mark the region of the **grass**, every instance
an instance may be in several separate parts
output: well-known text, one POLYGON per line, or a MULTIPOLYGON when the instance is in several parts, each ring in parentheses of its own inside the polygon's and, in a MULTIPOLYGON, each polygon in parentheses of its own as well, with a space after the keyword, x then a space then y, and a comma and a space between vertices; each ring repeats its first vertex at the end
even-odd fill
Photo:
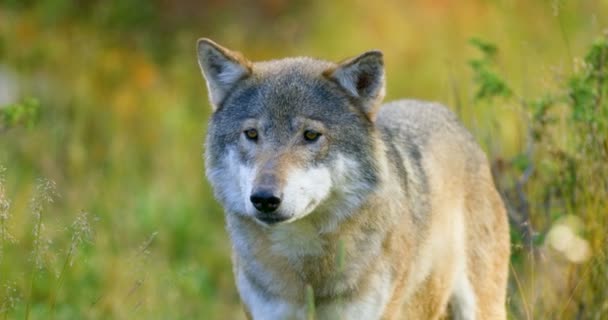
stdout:
POLYGON ((514 318, 532 319, 536 317, 603 317, 607 311, 597 306, 599 299, 583 295, 580 288, 590 288, 599 283, 603 286, 608 284, 606 279, 591 275, 604 273, 606 267, 604 263, 606 238, 604 230, 608 230, 608 223, 605 219, 608 195, 608 178, 600 173, 608 172, 605 160, 608 156, 608 105, 604 98, 608 88, 604 80, 608 74, 604 66, 608 61, 608 32, 594 41, 580 62, 580 67, 562 77, 555 89, 539 93, 540 97, 524 98, 509 87, 494 70, 496 50, 494 46, 477 40, 472 43, 483 53, 484 57, 470 62, 479 88, 475 96, 476 104, 489 105, 500 99, 502 103, 513 104, 524 117, 526 125, 526 148, 507 161, 495 162, 493 168, 498 184, 509 207, 515 245, 512 258, 512 279, 515 283, 512 296, 522 299, 512 309, 514 318), (558 132, 568 139, 563 144, 557 141, 558 132), (553 275, 541 274, 547 270, 557 273, 553 275), (527 276, 524 282, 520 280, 522 272, 527 276), (540 293, 549 290, 551 294, 540 293), (575 272, 581 270, 579 277, 575 272))
POLYGON ((0 227, 0 319, 193 319, 243 319, 231 272, 230 247, 224 228, 222 213, 203 177, 202 142, 210 110, 194 52, 195 39, 206 35, 257 60, 293 55, 309 55, 338 60, 377 47, 385 52, 389 100, 408 96, 451 104, 488 153, 498 185, 509 205, 513 245, 508 307, 510 319, 604 319, 608 313, 607 240, 606 93, 604 35, 607 7, 605 2, 458 1, 309 2, 262 1, 239 6, 213 1, 154 2, 127 0, 117 7, 101 0, 78 5, 66 1, 44 0, 40 1, 4 1, 0 8, 0 166, 0 227), (572 240, 565 244, 556 241, 565 235, 572 240))

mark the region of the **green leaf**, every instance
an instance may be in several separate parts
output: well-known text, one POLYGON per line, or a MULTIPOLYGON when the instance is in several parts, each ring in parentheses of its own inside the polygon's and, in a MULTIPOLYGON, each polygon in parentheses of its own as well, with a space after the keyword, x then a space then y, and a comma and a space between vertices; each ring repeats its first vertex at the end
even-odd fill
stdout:
POLYGON ((492 58, 496 55, 498 50, 496 46, 493 44, 475 37, 469 39, 469 43, 478 49, 488 58, 492 58))
POLYGON ((13 104, 0 108, 0 129, 7 129, 21 126, 29 128, 33 127, 38 122, 40 111, 40 105, 37 99, 32 98, 28 98, 21 102, 13 104))
POLYGON ((469 64, 474 74, 474 81, 478 86, 474 99, 479 101, 484 99, 491 100, 496 97, 502 97, 509 98, 513 93, 504 80, 495 72, 492 69, 494 58, 497 52, 497 47, 490 43, 476 38, 472 38, 468 42, 483 53, 483 58, 470 60, 469 64))
POLYGON ((522 153, 523 154, 519 154, 512 159, 512 166, 523 172, 524 171, 530 166, 531 160, 527 155, 522 153))

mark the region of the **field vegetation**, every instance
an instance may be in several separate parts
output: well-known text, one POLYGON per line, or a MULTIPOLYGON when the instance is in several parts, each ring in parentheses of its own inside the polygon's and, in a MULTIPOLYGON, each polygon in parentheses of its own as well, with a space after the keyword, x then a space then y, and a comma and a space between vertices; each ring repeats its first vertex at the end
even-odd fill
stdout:
POLYGON ((143 1, 4 0, 0 4, 0 319, 243 319, 231 272, 230 249, 221 209, 214 200, 204 176, 203 141, 210 105, 196 60, 196 38, 206 36, 257 61, 303 54, 337 61, 373 48, 384 51, 388 82, 387 100, 408 97, 438 101, 450 105, 487 151, 496 181, 509 209, 513 252, 507 305, 510 319, 608 319, 608 30, 608 1, 443 0, 387 1, 295 1, 273 0, 222 2, 215 0, 143 1))

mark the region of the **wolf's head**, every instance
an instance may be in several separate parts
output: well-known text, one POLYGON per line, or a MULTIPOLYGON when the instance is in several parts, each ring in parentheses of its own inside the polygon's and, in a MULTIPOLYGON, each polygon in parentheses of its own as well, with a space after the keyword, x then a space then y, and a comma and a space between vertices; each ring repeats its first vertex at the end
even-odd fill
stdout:
POLYGON ((238 53, 226 49, 207 39, 199 39, 198 44, 198 60, 207 83, 213 114, 209 123, 206 150, 207 175, 217 196, 229 213, 252 217, 263 225, 294 221, 315 212, 340 218, 363 200, 377 182, 377 169, 373 154, 375 142, 374 115, 384 95, 384 73, 382 55, 379 51, 370 51, 338 64, 309 58, 297 58, 251 63, 238 53))

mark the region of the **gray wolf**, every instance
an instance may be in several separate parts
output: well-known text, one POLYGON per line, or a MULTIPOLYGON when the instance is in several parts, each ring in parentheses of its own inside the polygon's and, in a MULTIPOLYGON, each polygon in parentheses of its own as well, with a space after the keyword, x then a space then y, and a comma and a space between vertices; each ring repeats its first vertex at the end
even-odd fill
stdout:
POLYGON ((315 319, 506 319, 505 302, 510 245, 506 212, 493 181, 485 154, 448 108, 435 103, 405 100, 382 104, 385 90, 385 76, 382 52, 370 51, 339 63, 301 57, 254 63, 208 39, 199 39, 198 44, 198 61, 205 79, 213 112, 209 122, 206 143, 206 174, 217 198, 225 208, 227 229, 232 242, 234 274, 247 317, 251 319, 308 319, 307 293, 313 289, 315 319))

